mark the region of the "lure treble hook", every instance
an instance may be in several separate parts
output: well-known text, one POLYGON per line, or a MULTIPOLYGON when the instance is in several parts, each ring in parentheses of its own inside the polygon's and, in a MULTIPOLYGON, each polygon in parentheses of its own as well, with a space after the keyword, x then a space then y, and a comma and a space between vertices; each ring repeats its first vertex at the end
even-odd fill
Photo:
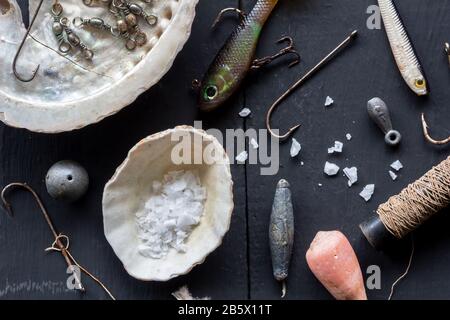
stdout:
POLYGON ((286 47, 282 49, 277 53, 271 56, 263 57, 265 58, 255 59, 253 62, 251 69, 255 70, 260 68, 264 66, 285 55, 290 54, 294 55, 297 58, 292 62, 290 63, 288 67, 290 68, 300 63, 301 58, 299 53, 295 50, 294 42, 292 38, 288 36, 285 36, 280 39, 276 42, 279 44, 284 42, 288 43, 287 47, 286 47))
POLYGON ((25 78, 21 76, 18 72, 16 67, 17 61, 27 38, 30 33, 31 29, 40 10, 44 0, 40 0, 40 1, 34 14, 30 23, 22 40, 14 57, 12 66, 13 72, 15 76, 19 81, 26 82, 31 82, 35 77, 39 69, 40 65, 39 65, 33 70, 32 74, 29 78, 25 78))
POLYGON ((293 85, 282 95, 277 99, 269 109, 266 116, 266 125, 267 129, 272 136, 280 140, 284 140, 288 138, 292 133, 300 127, 300 125, 297 125, 289 129, 287 133, 283 135, 279 135, 275 133, 271 127, 270 121, 272 114, 282 101, 290 95, 294 91, 316 73, 324 66, 334 58, 336 54, 343 48, 347 46, 352 40, 356 38, 357 34, 357 30, 355 30, 340 44, 324 58, 315 66, 309 71, 299 80, 293 85))

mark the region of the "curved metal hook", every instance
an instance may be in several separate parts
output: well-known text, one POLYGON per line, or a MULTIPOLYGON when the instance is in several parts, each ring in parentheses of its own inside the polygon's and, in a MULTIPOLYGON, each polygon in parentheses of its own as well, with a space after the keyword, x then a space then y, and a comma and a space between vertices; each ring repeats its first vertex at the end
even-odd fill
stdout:
POLYGON ((266 118, 266 125, 267 129, 272 136, 282 141, 286 139, 296 130, 302 125, 299 124, 289 129, 287 133, 283 135, 279 135, 275 133, 271 127, 270 120, 271 120, 271 116, 273 112, 282 101, 283 100, 290 94, 292 90, 288 90, 279 98, 278 98, 270 108, 267 113, 266 118))
MULTIPOLYGON (((31 193, 39 207, 53 235, 55 239, 55 245, 52 245, 52 248, 58 248, 67 263, 68 267, 71 267, 73 263, 78 265, 70 254, 66 247, 68 245, 68 241, 66 245, 60 240, 66 236, 58 234, 43 203, 38 195, 28 184, 24 183, 12 183, 3 188, 1 195, 1 200, 4 207, 9 215, 11 216, 13 215, 12 208, 11 204, 6 200, 6 193, 13 188, 22 188, 31 193)), ((78 276, 74 273, 74 277, 76 284, 76 289, 81 291, 85 290, 78 276)))
POLYGON ((269 109, 266 116, 266 125, 267 129, 272 136, 277 139, 284 140, 288 138, 294 131, 300 127, 300 125, 297 125, 289 129, 286 134, 282 135, 275 134, 270 124, 271 115, 281 102, 300 86, 316 73, 334 57, 336 53, 349 44, 357 35, 357 31, 355 30, 342 42, 324 58, 315 66, 309 71, 299 80, 286 91, 283 95, 279 97, 269 109))
POLYGON ((450 137, 449 137, 446 139, 440 140, 436 140, 431 137, 428 130, 428 125, 425 119, 425 117, 424 113, 422 113, 421 118, 422 123, 423 133, 427 141, 433 144, 438 145, 443 145, 449 143, 450 143, 450 137))
POLYGON ((11 204, 6 200, 6 193, 13 188, 22 188, 31 193, 39 207, 47 223, 56 239, 58 235, 53 225, 46 209, 43 203, 40 198, 37 194, 28 184, 24 183, 12 183, 3 188, 1 195, 1 200, 4 207, 8 214, 12 217, 13 213, 11 204))
POLYGON ((15 76, 19 81, 26 82, 31 82, 35 77, 39 69, 40 65, 38 65, 32 73, 31 77, 27 78, 23 78, 18 72, 16 67, 17 61, 22 50, 26 40, 29 34, 37 16, 40 10, 44 0, 40 0, 40 1, 25 34, 22 40, 14 57, 12 66, 13 72, 15 76))

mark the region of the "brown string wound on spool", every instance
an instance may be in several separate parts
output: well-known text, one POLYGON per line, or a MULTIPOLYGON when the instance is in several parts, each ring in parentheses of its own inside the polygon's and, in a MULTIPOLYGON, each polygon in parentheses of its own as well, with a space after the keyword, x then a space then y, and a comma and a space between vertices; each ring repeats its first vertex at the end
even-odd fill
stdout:
POLYGON ((372 246, 379 249, 392 239, 402 239, 408 234, 413 231, 438 212, 450 205, 450 157, 434 167, 419 179, 402 190, 401 193, 392 197, 385 203, 380 205, 377 210, 378 215, 360 224, 360 228, 367 239, 372 246))

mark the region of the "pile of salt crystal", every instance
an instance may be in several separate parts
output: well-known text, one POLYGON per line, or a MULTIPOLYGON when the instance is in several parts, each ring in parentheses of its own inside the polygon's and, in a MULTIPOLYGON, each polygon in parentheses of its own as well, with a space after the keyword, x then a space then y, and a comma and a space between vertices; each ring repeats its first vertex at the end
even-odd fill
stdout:
POLYGON ((189 236, 196 225, 198 225, 203 214, 206 197, 206 190, 201 184, 197 171, 172 171, 165 175, 162 182, 158 181, 153 181, 152 186, 152 191, 144 207, 136 215, 136 221, 138 232, 138 236, 142 243, 138 246, 138 251, 142 256, 150 258, 159 259, 164 258, 172 247, 179 252, 185 252, 186 248, 185 241, 189 236))

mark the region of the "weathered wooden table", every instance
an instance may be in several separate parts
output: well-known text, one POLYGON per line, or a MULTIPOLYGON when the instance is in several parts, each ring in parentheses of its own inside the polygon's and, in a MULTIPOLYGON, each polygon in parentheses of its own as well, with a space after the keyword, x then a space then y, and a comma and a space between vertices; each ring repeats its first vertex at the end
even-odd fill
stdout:
MULTIPOLYGON (((361 235, 357 224, 370 216, 380 203, 399 191, 449 154, 450 147, 434 147, 424 141, 419 120, 420 112, 425 111, 435 133, 441 137, 449 134, 450 71, 443 50, 443 43, 450 40, 450 0, 400 0, 396 1, 427 73, 432 89, 431 97, 417 98, 405 85, 395 65, 383 30, 368 30, 366 9, 376 0, 282 0, 265 28, 257 55, 266 55, 278 49, 274 42, 286 33, 294 38, 303 59, 299 66, 289 70, 283 61, 254 73, 240 94, 219 112, 205 115, 198 112, 190 85, 193 78, 200 77, 236 23, 231 17, 215 31, 209 31, 210 25, 221 8, 237 6, 249 10, 255 1, 230 0, 210 1, 202 0, 199 5, 191 37, 168 74, 155 86, 122 112, 99 123, 78 131, 55 135, 46 135, 0 126, 0 180, 2 185, 15 181, 27 181, 40 193, 59 230, 71 237, 71 250, 78 260, 106 283, 119 299, 171 299, 170 293, 186 283, 197 297, 207 295, 215 299, 277 299, 280 295, 280 287, 272 278, 268 241, 268 224, 275 184, 282 177, 291 182, 294 199, 296 226, 295 249, 288 286, 288 299, 331 299, 309 270, 303 257, 316 231, 338 229, 346 234, 357 252, 364 274, 369 264, 381 267, 382 289, 367 291, 370 299, 386 299, 392 281, 404 271, 410 252, 410 241, 405 241, 385 252, 376 252, 361 235), (284 130, 299 120, 304 126, 294 135, 304 146, 299 159, 291 159, 289 154, 290 142, 280 145, 280 172, 275 176, 260 176, 258 165, 233 165, 235 208, 231 228, 222 246, 189 274, 165 283, 147 283, 130 278, 104 238, 101 205, 103 186, 134 144, 147 135, 182 124, 193 124, 194 120, 202 120, 204 128, 264 128, 265 113, 272 101, 351 31, 358 28, 361 36, 352 47, 291 97, 274 116, 274 124, 284 130), (83 164, 90 173, 91 185, 88 194, 78 203, 69 205, 52 200, 45 191, 44 176, 50 166, 60 159, 74 159, 83 164), (378 95, 389 104, 395 126, 405 138, 398 150, 387 148, 380 132, 369 119, 365 110, 367 100, 378 95), (348 188, 344 177, 325 178, 322 165, 329 159, 342 167, 355 166, 359 167, 360 180, 356 186, 348 188), (376 192, 368 205, 357 195, 367 183, 376 183, 376 192), (398 158, 405 166, 394 183, 388 175, 389 164, 398 158), (345 142, 343 155, 328 156, 327 149, 336 139, 345 142), (244 106, 251 108, 253 114, 245 120, 237 114, 244 106), (326 109, 323 103, 327 94, 335 99, 334 107, 326 109), (345 141, 346 133, 352 133, 353 140, 345 141)), ((85 278, 87 293, 83 295, 66 290, 65 264, 59 254, 43 252, 51 244, 51 236, 33 201, 25 193, 15 193, 13 197, 16 213, 14 220, 0 214, 0 299, 106 299, 105 294, 93 283, 85 278)), ((402 299, 450 298, 450 283, 446 281, 450 272, 450 217, 444 212, 415 233, 416 254, 409 275, 399 286, 395 298, 402 299)))

